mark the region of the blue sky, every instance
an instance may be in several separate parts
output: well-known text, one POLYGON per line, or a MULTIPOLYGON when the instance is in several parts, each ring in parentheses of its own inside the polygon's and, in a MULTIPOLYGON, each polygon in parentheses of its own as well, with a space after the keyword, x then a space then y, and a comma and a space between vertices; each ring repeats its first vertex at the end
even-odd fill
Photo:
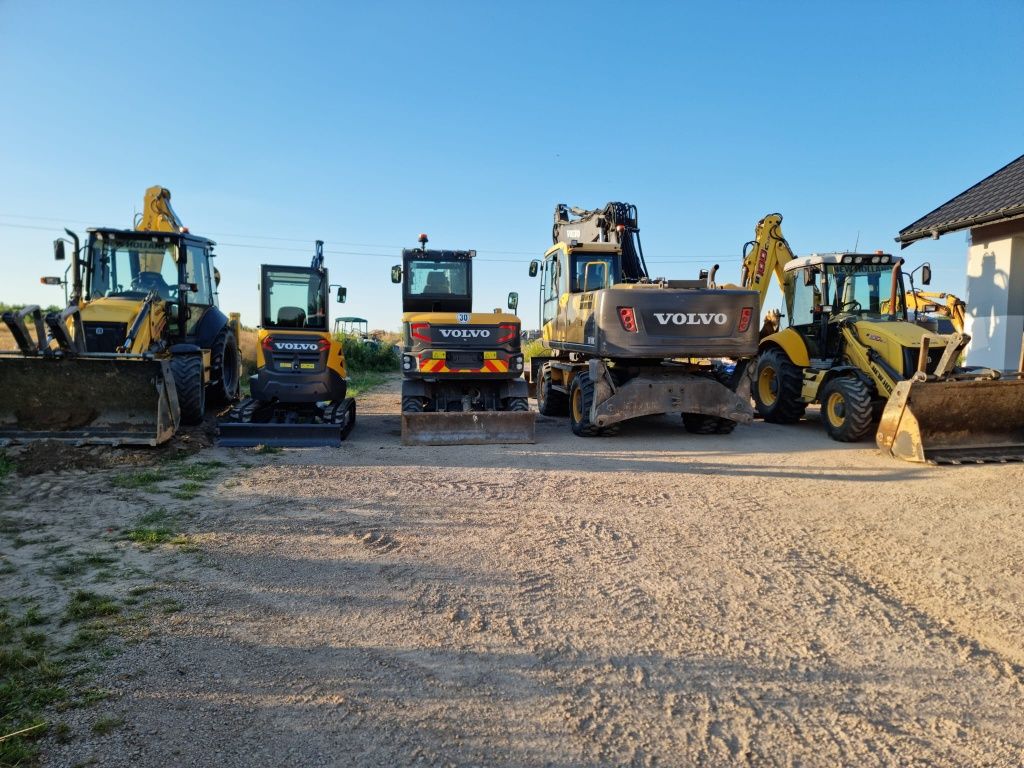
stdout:
MULTIPOLYGON (((784 232, 798 254, 849 248, 893 250, 896 231, 1024 152, 1024 3, 1014 0, 982 2, 688 3, 353 3, 207 2, 86 4, 0 0, 0 91, 5 95, 0 130, 0 302, 61 303, 61 290, 38 285, 38 276, 55 272, 50 242, 67 226, 128 226, 147 186, 170 187, 176 211, 192 231, 218 240, 222 306, 255 323, 259 263, 308 263, 314 239, 324 239, 332 280, 348 286, 349 303, 337 313, 364 315, 373 327, 398 328, 401 292, 389 282, 389 268, 422 230, 436 247, 476 248, 476 309, 503 307, 507 290, 518 290, 525 327, 536 326, 536 288, 526 264, 550 244, 551 215, 556 201, 593 208, 618 199, 638 204, 644 249, 654 273, 692 278, 700 267, 719 262, 723 278, 738 279, 740 248, 764 213, 782 211, 784 232)), ((911 265, 930 259, 936 271, 932 287, 964 292, 965 236, 957 234, 916 244, 904 253, 911 265)))

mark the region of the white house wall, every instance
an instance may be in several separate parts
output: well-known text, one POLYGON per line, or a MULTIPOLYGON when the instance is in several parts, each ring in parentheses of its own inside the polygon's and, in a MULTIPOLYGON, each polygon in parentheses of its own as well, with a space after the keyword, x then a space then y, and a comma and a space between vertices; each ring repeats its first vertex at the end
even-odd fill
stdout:
POLYGON ((967 263, 967 316, 964 329, 972 339, 967 351, 967 364, 1006 370, 1016 369, 1020 359, 1022 333, 1024 333, 1024 233, 985 241, 980 240, 983 232, 972 231, 972 243, 969 248, 967 263))

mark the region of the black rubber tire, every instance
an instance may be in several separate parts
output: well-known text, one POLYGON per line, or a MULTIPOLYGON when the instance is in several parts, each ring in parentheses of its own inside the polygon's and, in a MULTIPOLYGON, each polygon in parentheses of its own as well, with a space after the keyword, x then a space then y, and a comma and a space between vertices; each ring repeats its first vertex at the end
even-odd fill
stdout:
POLYGON ((594 395, 594 386, 587 371, 581 371, 572 380, 569 393, 570 411, 569 415, 571 429, 576 436, 591 437, 600 435, 601 429, 590 421, 589 417, 594 395))
POLYGON ((791 362, 782 349, 770 347, 759 354, 757 359, 752 391, 756 409, 766 422, 784 424, 796 423, 803 417, 806 409, 806 403, 800 401, 803 377, 800 368, 791 362), (761 385, 769 386, 766 380, 769 375, 774 382, 772 392, 774 400, 762 396, 761 385))
POLYGON ((174 381, 183 425, 196 425, 202 423, 205 415, 205 400, 206 388, 203 382, 203 359, 200 354, 175 356, 171 358, 170 366, 174 381))
POLYGON ((859 378, 851 376, 839 376, 827 382, 820 392, 821 418, 827 432, 832 439, 842 442, 856 442, 865 438, 873 431, 874 417, 874 406, 871 389, 859 378))
POLYGON ((555 417, 564 417, 569 415, 570 405, 568 395, 554 388, 549 364, 543 364, 540 369, 537 387, 537 395, 538 411, 541 415, 555 417))
POLYGON ((527 398, 517 397, 519 398, 510 398, 505 401, 504 406, 504 411, 511 411, 522 412, 529 411, 529 404, 527 398))
POLYGON ((402 398, 401 407, 403 413, 421 413, 427 411, 427 402, 424 398, 411 396, 402 398))
POLYGON ((211 366, 210 383, 207 388, 207 400, 212 405, 221 406, 236 402, 240 396, 240 359, 237 340, 234 332, 226 325, 216 337, 211 347, 211 366))
MULTIPOLYGON (((720 422, 725 421, 729 421, 715 416, 697 413, 690 413, 684 412, 682 415, 682 421, 684 426, 687 431, 695 434, 714 434, 718 433, 720 422)), ((730 422, 734 426, 734 422, 730 422)))

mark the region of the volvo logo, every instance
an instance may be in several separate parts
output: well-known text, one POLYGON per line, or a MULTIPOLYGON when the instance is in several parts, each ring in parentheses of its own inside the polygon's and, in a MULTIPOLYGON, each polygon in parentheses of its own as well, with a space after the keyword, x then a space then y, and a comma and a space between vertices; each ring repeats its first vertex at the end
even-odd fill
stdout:
POLYGON ((661 325, 666 325, 670 324, 677 325, 725 325, 728 321, 728 317, 722 313, 654 313, 654 316, 661 325))
POLYGON ((438 330, 443 338, 489 338, 492 332, 487 329, 449 329, 439 328, 438 330))
POLYGON ((274 342, 274 349, 285 351, 309 351, 314 352, 319 350, 318 343, 287 342, 274 342))

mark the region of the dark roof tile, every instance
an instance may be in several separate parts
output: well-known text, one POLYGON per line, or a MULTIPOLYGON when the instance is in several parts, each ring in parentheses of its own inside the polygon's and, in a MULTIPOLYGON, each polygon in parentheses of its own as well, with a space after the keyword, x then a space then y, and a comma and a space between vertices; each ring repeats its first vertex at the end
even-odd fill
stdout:
POLYGON ((896 240, 905 246, 917 240, 982 224, 1018 217, 1024 214, 1024 154, 1002 168, 900 231, 896 240))

